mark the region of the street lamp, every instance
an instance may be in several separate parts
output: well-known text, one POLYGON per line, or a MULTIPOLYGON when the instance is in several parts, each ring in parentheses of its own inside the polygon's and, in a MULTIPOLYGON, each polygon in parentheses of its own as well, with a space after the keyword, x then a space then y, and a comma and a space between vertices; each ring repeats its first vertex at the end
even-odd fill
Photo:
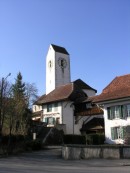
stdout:
POLYGON ((1 86, 0 93, 0 136, 2 132, 2 115, 3 111, 2 113, 3 105, 3 94, 4 88, 4 84, 6 80, 11 74, 10 72, 5 78, 2 78, 1 86))

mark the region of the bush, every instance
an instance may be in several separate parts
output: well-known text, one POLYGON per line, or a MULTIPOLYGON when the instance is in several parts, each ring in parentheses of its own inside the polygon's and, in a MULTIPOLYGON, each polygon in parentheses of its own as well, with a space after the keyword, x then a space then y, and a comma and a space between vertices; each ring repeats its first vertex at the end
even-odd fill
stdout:
POLYGON ((63 138, 64 144, 86 144, 86 140, 85 136, 77 135, 64 135, 63 138))
POLYGON ((87 144, 94 145, 99 145, 104 144, 105 138, 106 137, 102 134, 88 134, 87 137, 87 144))
POLYGON ((12 154, 17 152, 15 151, 19 151, 22 150, 24 141, 24 136, 20 135, 5 135, 7 136, 2 136, 0 142, 1 154, 5 154, 7 155, 12 154))
POLYGON ((38 139, 34 140, 29 140, 25 142, 25 150, 29 151, 28 150, 30 151, 31 150, 35 151, 43 149, 42 148, 42 141, 38 139))
POLYGON ((28 138, 24 136, 20 135, 8 135, 6 136, 2 136, 0 142, 0 154, 3 155, 15 154, 20 152, 27 151, 32 151, 41 150, 42 148, 42 140, 37 139, 35 140, 31 140, 28 138))

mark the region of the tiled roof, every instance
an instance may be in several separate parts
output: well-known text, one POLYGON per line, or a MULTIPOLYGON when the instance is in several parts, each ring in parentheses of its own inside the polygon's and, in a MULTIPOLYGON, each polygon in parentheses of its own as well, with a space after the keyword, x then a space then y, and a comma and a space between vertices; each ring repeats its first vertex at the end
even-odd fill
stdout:
POLYGON ((76 115, 79 116, 88 116, 99 115, 103 115, 104 114, 103 110, 99 107, 95 106, 94 107, 81 111, 82 112, 77 112, 76 115))
POLYGON ((127 75, 119 76, 114 79, 108 86, 104 88, 101 94, 97 96, 94 100, 94 102, 100 102, 107 101, 111 100, 124 98, 129 97, 130 97, 130 74, 127 75))
POLYGON ((80 79, 78 79, 73 82, 80 87, 82 89, 95 90, 93 91, 97 92, 97 90, 91 87, 80 79))
POLYGON ((65 48, 63 47, 58 46, 53 44, 51 44, 54 50, 57 52, 69 55, 69 54, 65 48))
POLYGON ((64 100, 68 98, 72 92, 73 88, 72 84, 71 83, 69 84, 58 87, 54 90, 48 94, 46 95, 41 96, 37 102, 37 104, 42 104, 46 103, 53 102, 61 100, 64 100))
POLYGON ((44 99, 45 95, 45 94, 41 96, 37 99, 38 100, 34 102, 33 105, 38 105, 41 100, 44 99))
POLYGON ((73 83, 68 83, 70 84, 63 85, 59 87, 58 87, 54 90, 48 94, 46 95, 41 96, 36 103, 37 104, 44 104, 58 101, 69 100, 81 101, 81 99, 85 99, 87 97, 85 93, 76 85, 73 83))

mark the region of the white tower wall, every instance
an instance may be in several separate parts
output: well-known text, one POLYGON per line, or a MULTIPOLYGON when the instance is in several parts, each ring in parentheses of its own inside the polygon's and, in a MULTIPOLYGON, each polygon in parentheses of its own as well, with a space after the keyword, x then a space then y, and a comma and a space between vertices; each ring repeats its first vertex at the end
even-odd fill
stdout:
POLYGON ((46 94, 50 93, 53 90, 57 87, 65 84, 70 83, 71 79, 70 78, 70 59, 68 54, 66 54, 58 52, 55 51, 52 45, 50 45, 47 55, 46 60, 46 94), (62 64, 61 66, 61 61, 63 61, 62 64))

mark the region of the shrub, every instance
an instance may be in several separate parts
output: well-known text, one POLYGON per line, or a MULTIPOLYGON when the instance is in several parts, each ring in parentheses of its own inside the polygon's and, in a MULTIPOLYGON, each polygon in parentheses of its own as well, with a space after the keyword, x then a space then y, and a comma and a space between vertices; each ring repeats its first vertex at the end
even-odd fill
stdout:
POLYGON ((42 141, 38 139, 34 140, 29 140, 25 142, 25 150, 33 150, 34 151, 43 149, 42 148, 42 141))
POLYGON ((1 153, 9 155, 10 154, 16 153, 16 151, 22 150, 24 141, 24 136, 20 135, 6 135, 1 137, 0 145, 1 149, 1 153))
POLYGON ((88 134, 87 137, 87 144, 93 145, 97 145, 104 144, 105 138, 104 134, 88 134))
POLYGON ((64 135, 63 138, 64 144, 86 144, 86 140, 85 136, 77 135, 64 135))

